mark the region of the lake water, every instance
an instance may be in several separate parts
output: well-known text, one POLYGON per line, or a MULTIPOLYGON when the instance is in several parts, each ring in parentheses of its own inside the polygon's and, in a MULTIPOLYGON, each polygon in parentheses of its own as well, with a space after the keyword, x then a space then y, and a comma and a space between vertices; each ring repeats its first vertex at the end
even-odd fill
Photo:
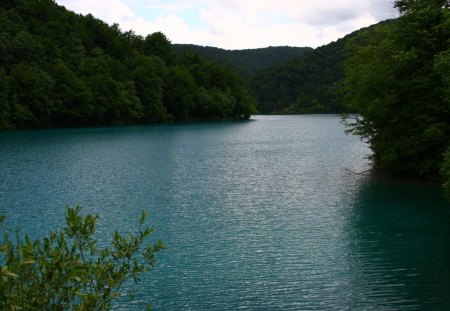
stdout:
POLYGON ((136 224, 138 215, 145 209, 150 211, 156 238, 162 239, 168 248, 157 256, 158 267, 143 278, 138 298, 125 309, 142 310, 145 301, 152 303, 154 310, 372 310, 450 310, 450 204, 443 200, 440 186, 376 178, 367 174, 355 175, 370 168, 369 148, 356 137, 345 135, 338 116, 312 116, 259 116, 250 121, 199 124, 29 131, 0 133, 0 214, 6 215, 9 226, 19 226, 35 238, 63 225, 66 205, 83 205, 85 212, 100 213, 98 235, 100 240, 108 240, 113 228, 124 232, 136 224))

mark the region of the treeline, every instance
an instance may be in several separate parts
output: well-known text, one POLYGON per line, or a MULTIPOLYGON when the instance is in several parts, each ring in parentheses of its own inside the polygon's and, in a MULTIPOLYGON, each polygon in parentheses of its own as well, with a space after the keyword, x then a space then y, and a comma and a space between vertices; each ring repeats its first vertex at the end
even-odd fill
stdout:
POLYGON ((260 113, 288 113, 292 114, 315 113, 339 113, 343 111, 342 99, 339 91, 340 83, 344 76, 344 64, 346 57, 345 47, 348 39, 353 34, 344 38, 306 53, 301 56, 282 64, 257 73, 250 81, 251 87, 258 101, 260 113))
POLYGON ((50 0, 2 0, 0 4, 0 129, 147 123, 179 121, 247 118, 256 111, 255 100, 240 77, 222 66, 193 55, 178 57, 173 53, 170 41, 161 33, 154 33, 144 38, 131 31, 124 32, 115 24, 111 26, 89 15, 82 16, 69 11, 50 0))
POLYGON ((346 63, 346 74, 343 86, 346 106, 359 112, 362 117, 351 121, 351 130, 367 139, 373 151, 376 164, 391 173, 416 176, 424 178, 438 178, 440 173, 446 182, 445 186, 447 194, 450 199, 450 4, 448 0, 396 0, 395 5, 402 15, 396 22, 383 24, 358 33, 348 44, 350 55, 346 63))
POLYGON ((174 44, 173 49, 176 54, 181 55, 188 53, 195 53, 205 58, 218 63, 237 72, 246 80, 248 80, 261 71, 284 63, 302 55, 307 52, 312 50, 312 48, 306 47, 297 47, 283 46, 254 49, 234 50, 227 50, 214 47, 210 47, 187 44, 174 44))
POLYGON ((344 64, 346 57, 345 46, 349 38, 356 34, 352 34, 344 38, 316 49, 309 48, 281 47, 271 47, 260 49, 236 50, 226 50, 217 48, 192 45, 174 45, 175 54, 182 55, 187 52, 194 52, 208 59, 219 63, 237 72, 246 80, 257 100, 259 113, 338 113, 343 111, 342 97, 339 91, 340 83, 344 77, 344 64))
POLYGON ((317 48, 272 47, 260 49, 238 50, 225 50, 217 48, 192 45, 174 45, 175 54, 181 55, 186 52, 194 52, 210 60, 217 62, 238 73, 246 80, 257 100, 259 113, 287 113, 291 114, 316 113, 339 113, 344 111, 341 89, 341 84, 344 77, 344 64, 347 57, 346 46, 348 41, 358 33, 355 32, 343 38, 324 46, 317 48))

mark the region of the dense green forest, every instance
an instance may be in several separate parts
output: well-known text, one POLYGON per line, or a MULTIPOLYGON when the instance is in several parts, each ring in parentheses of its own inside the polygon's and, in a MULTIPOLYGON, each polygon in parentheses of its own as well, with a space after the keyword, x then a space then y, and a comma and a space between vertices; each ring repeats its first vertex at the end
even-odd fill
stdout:
POLYGON ((217 48, 192 45, 174 45, 175 54, 182 55, 187 52, 196 53, 208 59, 219 63, 239 73, 249 84, 258 102, 258 109, 260 113, 338 113, 343 111, 342 101, 339 92, 339 82, 344 78, 345 45, 353 34, 337 41, 316 49, 308 48, 280 47, 270 47, 262 49, 236 50, 225 50, 217 48))
POLYGON ((350 35, 344 38, 306 53, 301 56, 280 65, 267 69, 256 74, 250 81, 251 87, 258 101, 260 113, 336 113, 342 112, 342 101, 339 92, 339 82, 344 78, 344 62, 346 58, 345 47, 350 35))
POLYGON ((50 0, 5 0, 0 2, 0 128, 4 129, 147 123, 175 121, 248 118, 255 111, 255 100, 240 77, 224 67, 194 55, 175 57, 170 41, 162 34, 158 32, 143 38, 132 31, 122 32, 117 24, 110 26, 90 15, 82 16, 69 11, 50 0))
POLYGON ((419 176, 425 178, 435 178, 441 174, 446 181, 446 193, 450 197, 450 19, 449 0, 395 0, 395 5, 402 15, 395 23, 382 24, 363 32, 359 32, 348 44, 350 55, 346 63, 346 72, 343 90, 346 106, 361 113, 361 118, 349 121, 351 130, 367 139, 374 153, 375 163, 380 167, 396 174, 419 176))
MULTIPOLYGON (((369 27, 358 30, 336 41, 307 52, 296 58, 256 73, 249 82, 259 104, 259 112, 264 113, 281 113, 294 114, 317 113, 341 113, 349 111, 349 107, 343 104, 342 82, 345 76, 345 63, 349 55, 348 44, 357 36, 381 25, 393 23, 395 20, 388 20, 369 27)), ((357 112, 352 107, 350 111, 357 112)))
POLYGON ((258 109, 260 113, 339 113, 344 111, 342 96, 340 92, 341 84, 344 77, 344 64, 347 57, 346 47, 349 40, 363 30, 359 30, 339 40, 315 49, 310 48, 272 47, 261 49, 239 50, 225 50, 217 48, 192 45, 174 45, 175 54, 182 55, 187 52, 196 53, 208 59, 219 63, 239 73, 249 84, 258 102, 258 109))
POLYGON ((277 66, 302 55, 307 52, 312 50, 312 48, 306 47, 291 47, 287 46, 271 47, 256 49, 234 50, 228 50, 212 47, 208 47, 189 44, 174 44, 173 47, 174 52, 178 55, 182 55, 188 53, 195 53, 205 58, 218 63, 239 73, 244 79, 248 80, 259 72, 269 68, 277 66))

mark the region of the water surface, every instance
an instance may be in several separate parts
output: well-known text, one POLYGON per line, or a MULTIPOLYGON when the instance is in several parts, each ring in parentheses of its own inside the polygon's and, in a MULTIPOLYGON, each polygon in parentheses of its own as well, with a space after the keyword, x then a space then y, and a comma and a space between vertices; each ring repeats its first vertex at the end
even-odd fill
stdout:
POLYGON ((139 296, 127 309, 141 310, 145 302, 151 302, 155 310, 342 310, 346 309, 401 310, 450 309, 450 205, 443 200, 439 186, 376 178, 366 174, 358 175, 350 172, 362 172, 370 168, 369 149, 356 136, 346 136, 338 116, 313 116, 258 116, 253 121, 176 125, 32 131, 0 133, 0 214, 6 215, 10 226, 20 226, 28 234, 37 237, 62 226, 66 205, 83 205, 86 211, 100 213, 98 236, 106 241, 113 229, 127 231, 143 209, 149 210, 156 238, 161 238, 169 247, 157 257, 158 267, 144 278, 139 296))

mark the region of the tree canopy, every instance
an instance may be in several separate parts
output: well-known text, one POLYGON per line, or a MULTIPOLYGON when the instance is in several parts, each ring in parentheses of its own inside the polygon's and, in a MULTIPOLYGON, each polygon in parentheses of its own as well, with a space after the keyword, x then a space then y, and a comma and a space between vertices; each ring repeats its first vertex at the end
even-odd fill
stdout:
POLYGON ((423 177, 437 177, 440 171, 445 178, 449 179, 449 151, 444 155, 445 149, 450 150, 450 108, 449 84, 450 52, 450 14, 448 1, 410 0, 394 2, 402 15, 395 23, 387 23, 360 33, 348 44, 351 54, 346 64, 345 101, 347 106, 359 112, 362 117, 352 124, 351 130, 367 139, 374 152, 376 163, 392 172, 423 177))
POLYGON ((189 44, 174 44, 173 47, 174 52, 178 55, 182 55, 188 53, 195 53, 207 59, 218 63, 226 67, 235 71, 243 77, 247 81, 260 72, 264 70, 284 63, 300 56, 307 52, 312 50, 312 48, 306 47, 298 47, 282 46, 253 49, 235 50, 227 50, 213 47, 201 46, 189 44))
POLYGON ((172 51, 172 44, 164 34, 156 32, 144 38, 131 31, 122 31, 117 24, 109 25, 90 15, 84 16, 68 11, 51 0, 9 0, 0 2, 0 129, 148 123, 208 119, 234 119, 247 118, 256 111, 256 102, 243 81, 238 75, 223 67, 198 57, 177 58, 172 51), (212 103, 205 104, 205 97, 212 103))
POLYGON ((344 64, 347 54, 345 50, 346 43, 355 33, 337 41, 315 49, 310 48, 280 47, 271 47, 259 49, 237 50, 225 50, 217 48, 192 45, 174 45, 174 51, 180 55, 187 52, 194 52, 208 59, 219 63, 237 72, 246 80, 257 100, 259 113, 338 113, 343 111, 342 99, 339 90, 341 81, 344 77, 344 64))
POLYGON ((346 58, 345 43, 351 35, 329 44, 307 52, 296 58, 279 65, 269 68, 258 73, 251 79, 250 84, 259 104, 259 111, 266 113, 338 113, 342 112, 342 103, 339 92, 340 82, 344 76, 344 62, 346 58))

